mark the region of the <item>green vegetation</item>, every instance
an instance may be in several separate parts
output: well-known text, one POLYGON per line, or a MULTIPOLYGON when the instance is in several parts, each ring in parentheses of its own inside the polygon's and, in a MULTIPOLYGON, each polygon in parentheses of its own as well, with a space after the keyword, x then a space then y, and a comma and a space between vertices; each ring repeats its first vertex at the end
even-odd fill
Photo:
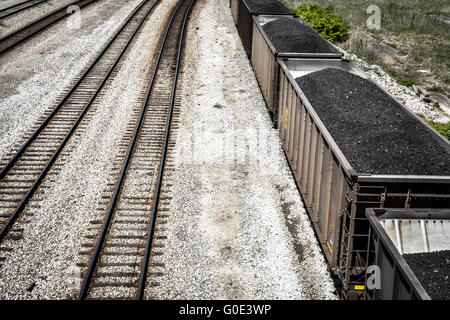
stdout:
POLYGON ((428 14, 433 15, 439 16, 450 17, 450 11, 447 12, 442 10, 436 9, 429 11, 428 14))
POLYGON ((433 103, 432 107, 436 110, 440 112, 444 113, 444 112, 439 103, 438 102, 434 102, 436 103, 433 103))
POLYGON ((349 25, 339 17, 333 14, 329 8, 325 8, 318 5, 312 4, 303 4, 293 9, 294 12, 308 23, 324 37, 328 40, 333 43, 339 41, 343 41, 347 39, 348 35, 349 25))
POLYGON ((362 27, 366 28, 366 21, 369 16, 365 10, 371 5, 377 5, 381 10, 381 31, 374 30, 370 32, 380 32, 384 33, 389 32, 397 34, 403 33, 406 31, 412 31, 421 34, 435 35, 443 38, 448 37, 448 24, 436 19, 428 17, 431 15, 450 16, 450 13, 448 0, 282 0, 288 7, 293 8, 307 4, 314 4, 325 8, 349 23, 352 28, 362 27))
POLYGON ((216 105, 213 105, 214 108, 218 108, 219 109, 224 108, 224 106, 218 103, 214 104, 216 105))
POLYGON ((416 82, 411 80, 405 79, 400 77, 398 78, 394 78, 397 82, 398 83, 401 85, 409 87, 410 87, 417 83, 416 82))
POLYGON ((416 84, 418 84, 415 81, 404 78, 395 74, 392 74, 391 72, 391 76, 395 79, 397 83, 404 86, 411 87, 416 84))
POLYGON ((450 122, 444 123, 439 123, 432 121, 425 121, 447 139, 450 140, 450 122))

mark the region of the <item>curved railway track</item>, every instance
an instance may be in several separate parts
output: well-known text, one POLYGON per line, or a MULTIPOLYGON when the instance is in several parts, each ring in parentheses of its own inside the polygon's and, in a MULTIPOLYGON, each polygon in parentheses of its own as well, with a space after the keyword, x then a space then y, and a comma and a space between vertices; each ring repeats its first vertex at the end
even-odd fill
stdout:
POLYGON ((82 8, 98 0, 81 0, 73 2, 69 5, 54 11, 48 14, 13 32, 8 34, 0 39, 0 55, 22 43, 33 36, 45 29, 51 25, 72 14, 71 12, 67 12, 67 8, 73 5, 75 5, 82 8))
POLYGON ((23 11, 30 8, 42 3, 49 1, 47 0, 29 0, 21 3, 18 3, 12 6, 1 9, 0 10, 0 20, 23 11))
MULTIPOLYGON (((92 256, 85 272, 84 280, 79 295, 79 299, 93 298, 144 299, 146 287, 155 286, 146 279, 148 275, 159 275, 155 270, 148 270, 151 255, 159 255, 151 249, 163 247, 160 243, 154 243, 154 235, 162 189, 165 164, 168 152, 170 132, 176 99, 177 83, 182 50, 183 36, 188 16, 195 0, 181 0, 172 14, 163 38, 150 83, 125 154, 119 176, 117 180, 98 236, 88 251, 92 249, 92 256), (117 292, 123 295, 118 298, 117 292)), ((156 237, 156 242, 160 240, 165 237, 156 237)))
POLYGON ((29 201, 78 127, 88 113, 90 108, 121 60, 129 46, 154 8, 159 4, 160 0, 143 0, 132 12, 118 31, 94 61, 54 109, 45 113, 34 132, 11 157, 0 162, 3 167, 0 172, 0 243, 4 240, 7 235, 12 239, 20 238, 23 230, 11 228, 19 217, 29 201))

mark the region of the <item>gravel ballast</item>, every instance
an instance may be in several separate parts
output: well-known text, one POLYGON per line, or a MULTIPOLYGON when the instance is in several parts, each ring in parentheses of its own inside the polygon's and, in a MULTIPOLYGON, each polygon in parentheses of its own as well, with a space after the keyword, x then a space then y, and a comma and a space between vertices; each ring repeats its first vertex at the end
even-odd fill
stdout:
POLYGON ((27 131, 46 111, 54 108, 76 79, 104 46, 108 38, 114 34, 124 20, 141 0, 128 1, 124 0, 106 0, 96 2, 88 7, 90 9, 82 12, 81 29, 68 29, 65 20, 58 22, 18 47, 4 54, 0 58, 0 159, 4 158, 10 152, 14 151, 30 135, 27 131))
POLYGON ((280 2, 281 1, 275 0, 244 0, 244 1, 247 5, 250 11, 250 13, 255 14, 268 14, 266 15, 275 14, 292 14, 294 13, 280 2))
POLYGON ((349 162, 358 173, 409 175, 450 175, 450 155, 448 150, 438 143, 437 137, 433 134, 419 121, 406 112, 401 105, 372 82, 351 73, 333 68, 328 68, 295 79, 326 127, 349 162))
MULTIPOLYGON (((42 17, 65 6, 67 6, 76 1, 74 0, 49 0, 36 5, 14 14, 1 20, 0 27, 0 37, 4 37, 4 36, 17 30, 33 21, 37 20, 42 17)), ((100 3, 102 1, 96 0, 100 3)))
POLYGON ((299 19, 283 18, 279 18, 263 25, 263 29, 277 51, 277 52, 292 53, 330 53, 339 54, 339 51, 330 43, 322 37, 313 29, 304 22, 299 19))
POLYGON ((450 300, 450 251, 446 249, 445 251, 441 251, 426 253, 407 254, 403 255, 410 267, 421 283, 425 290, 433 300, 450 300))
POLYGON ((163 255, 157 259, 165 265, 164 276, 158 278, 159 286, 151 289, 150 296, 163 299, 335 299, 334 288, 323 256, 280 146, 277 130, 273 129, 264 101, 237 32, 226 0, 207 0, 196 2, 188 27, 183 68, 183 88, 181 92, 181 114, 173 157, 175 166, 171 181, 172 198, 164 233, 166 237, 163 255))
MULTIPOLYGON (((87 262, 90 256, 80 255, 87 236, 99 229, 91 224, 91 220, 96 218, 101 219, 104 212, 97 210, 105 200, 103 196, 112 173, 116 175, 117 169, 113 167, 126 131, 140 107, 148 85, 157 41, 159 37, 162 23, 175 2, 170 0, 162 0, 143 26, 140 34, 136 37, 112 79, 108 82, 86 117, 91 119, 82 123, 83 130, 78 130, 66 147, 64 153, 57 161, 31 201, 32 206, 26 207, 24 214, 29 216, 28 223, 18 223, 17 227, 24 228, 23 240, 3 242, 0 252, 7 258, 0 269, 0 299, 65 299, 76 298, 80 288, 69 286, 68 280, 79 262, 87 262), (1 251, 2 247, 11 247, 12 252, 1 251), (59 172, 55 175, 55 168, 60 168, 59 172)), ((111 16, 108 21, 96 21, 95 25, 100 24, 100 29, 120 26, 123 20, 141 0, 121 4, 120 14, 111 16)), ((54 62, 59 65, 63 65, 65 60, 61 59, 54 62)), ((104 1, 111 6, 115 1, 104 1)), ((69 48, 61 47, 61 50, 68 50, 69 48)))

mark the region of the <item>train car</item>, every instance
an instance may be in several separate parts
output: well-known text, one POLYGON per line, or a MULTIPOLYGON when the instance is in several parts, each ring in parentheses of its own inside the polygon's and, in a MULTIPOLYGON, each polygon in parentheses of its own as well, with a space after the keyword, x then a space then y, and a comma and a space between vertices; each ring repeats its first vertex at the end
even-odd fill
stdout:
POLYGON ((357 67, 347 61, 324 59, 280 59, 280 76, 278 106, 279 132, 283 148, 302 195, 308 213, 313 223, 330 268, 343 282, 343 298, 359 298, 364 296, 366 265, 370 259, 369 244, 369 223, 365 213, 366 208, 392 207, 397 208, 450 208, 450 142, 366 77, 357 67), (349 90, 353 82, 361 85, 349 90))
POLYGON ((373 269, 366 281, 367 283, 365 291, 368 299, 381 300, 446 300, 450 299, 450 209, 392 209, 366 209, 366 215, 370 224, 370 249, 373 253, 373 260, 368 262, 367 268, 373 269))
POLYGON ((260 15, 258 16, 253 16, 253 28, 251 61, 258 81, 275 127, 277 126, 278 119, 277 118, 279 74, 279 68, 278 59, 283 58, 320 58, 341 59, 343 54, 299 17, 287 16, 260 15))
POLYGON ((251 58, 253 28, 253 16, 264 15, 294 16, 296 15, 278 0, 231 0, 231 5, 232 14, 245 50, 248 56, 251 58))
POLYGON ((239 4, 240 0, 230 0, 230 6, 232 14, 232 16, 236 26, 238 25, 239 11, 239 4))

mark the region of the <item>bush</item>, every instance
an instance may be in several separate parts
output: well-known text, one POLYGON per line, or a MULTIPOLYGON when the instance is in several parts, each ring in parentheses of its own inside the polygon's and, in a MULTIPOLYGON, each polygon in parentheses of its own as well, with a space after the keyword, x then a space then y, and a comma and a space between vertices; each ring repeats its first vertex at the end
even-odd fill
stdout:
POLYGON ((416 82, 411 80, 396 76, 393 76, 393 77, 396 81, 399 84, 407 87, 411 87, 416 84, 417 84, 416 82))
POLYGON ((432 121, 428 121, 426 122, 442 135, 447 139, 450 140, 450 122, 444 123, 440 123, 432 121))
POLYGON ((333 14, 329 8, 325 8, 318 5, 312 4, 303 4, 295 8, 292 9, 295 13, 307 22, 312 27, 322 35, 326 39, 333 43, 337 41, 343 41, 347 39, 348 35, 349 25, 339 17, 333 14))

